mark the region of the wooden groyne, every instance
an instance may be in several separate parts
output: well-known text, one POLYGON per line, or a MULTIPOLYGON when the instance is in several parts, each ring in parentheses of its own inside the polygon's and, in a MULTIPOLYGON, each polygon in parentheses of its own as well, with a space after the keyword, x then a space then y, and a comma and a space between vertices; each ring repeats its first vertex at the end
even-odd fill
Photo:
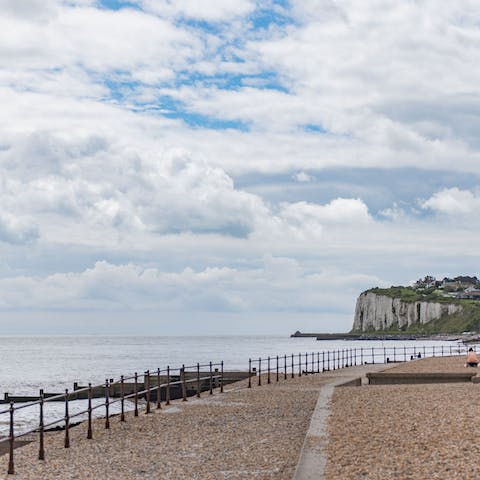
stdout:
MULTIPOLYGON (((169 378, 165 375, 150 374, 144 381, 135 383, 133 382, 123 382, 123 395, 135 394, 135 388, 138 391, 144 391, 149 387, 155 389, 160 381, 160 388, 151 391, 152 401, 157 401, 156 394, 159 389, 161 401, 165 401, 167 397, 167 386, 170 382, 170 399, 174 400, 182 397, 181 375, 170 375, 169 378)), ((197 372, 185 372, 185 379, 187 383, 186 394, 187 397, 194 396, 199 392, 204 392, 210 390, 210 372, 204 371, 197 372), (203 379, 199 384, 195 381, 198 375, 203 379)), ((46 393, 41 389, 38 395, 13 395, 7 392, 4 393, 4 398, 0 400, 0 404, 35 402, 40 400, 43 395, 43 399, 51 399, 51 401, 64 402, 63 393, 46 393)), ((69 400, 88 400, 89 396, 88 385, 80 385, 77 381, 73 385, 73 389, 69 394, 69 400)), ((248 378, 249 373, 244 371, 225 371, 223 374, 223 384, 225 385, 248 378)), ((122 384, 114 379, 108 379, 108 394, 110 398, 120 398, 122 395, 122 384)), ((105 398, 105 385, 98 385, 91 387, 91 398, 105 398)), ((212 376, 213 388, 220 387, 219 369, 215 369, 212 376)))

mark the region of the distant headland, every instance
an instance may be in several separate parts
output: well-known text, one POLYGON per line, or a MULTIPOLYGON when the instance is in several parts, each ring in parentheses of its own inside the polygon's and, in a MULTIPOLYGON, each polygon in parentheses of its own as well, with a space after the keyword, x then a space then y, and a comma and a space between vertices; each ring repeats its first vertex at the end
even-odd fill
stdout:
POLYGON ((460 276, 438 280, 432 276, 428 275, 409 286, 392 286, 388 288, 375 287, 361 293, 357 299, 352 330, 347 333, 304 333, 297 331, 291 337, 315 337, 322 340, 353 339, 365 340, 376 339, 400 339, 405 340, 422 338, 451 339, 460 338, 465 341, 472 337, 478 338, 477 332, 480 332, 480 282, 476 276, 460 276))

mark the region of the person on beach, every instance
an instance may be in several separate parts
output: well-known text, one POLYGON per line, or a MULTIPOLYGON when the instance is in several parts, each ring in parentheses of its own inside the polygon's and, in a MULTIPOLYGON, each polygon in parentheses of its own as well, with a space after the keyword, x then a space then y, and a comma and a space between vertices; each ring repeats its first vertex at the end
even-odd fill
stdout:
POLYGON ((466 361, 466 365, 465 366, 473 367, 477 367, 478 365, 478 357, 476 353, 473 349, 474 348, 470 348, 467 353, 466 361))

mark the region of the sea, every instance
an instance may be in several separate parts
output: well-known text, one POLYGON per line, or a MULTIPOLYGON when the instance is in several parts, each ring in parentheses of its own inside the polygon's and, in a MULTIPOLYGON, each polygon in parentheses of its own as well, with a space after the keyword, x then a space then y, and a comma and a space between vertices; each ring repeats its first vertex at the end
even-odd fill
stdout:
MULTIPOLYGON (((394 349, 401 360, 406 348, 429 352, 435 346, 438 353, 443 345, 445 349, 464 350, 464 346, 455 341, 417 340, 394 341, 390 340, 332 340, 318 341, 313 337, 304 337, 248 335, 240 336, 0 336, 0 396, 7 392, 11 395, 37 395, 40 388, 47 392, 63 392, 67 388, 71 390, 74 383, 98 385, 104 383, 106 379, 119 379, 120 375, 130 375, 135 372, 154 371, 158 368, 177 368, 183 365, 203 364, 224 362, 224 370, 248 370, 249 360, 287 355, 334 351, 345 349, 364 349, 363 361, 370 361, 369 354, 372 348, 381 349, 391 357, 394 349)), ((16 411, 15 424, 16 432, 26 431, 36 425, 38 418, 38 406, 16 411)), ((63 404, 51 402, 46 407, 46 422, 63 415, 63 404)), ((0 437, 5 436, 8 429, 8 414, 0 414, 0 437)), ((70 412, 85 410, 85 401, 70 401, 70 412)), ((118 413, 119 404, 111 405, 111 413, 118 413)), ((4 411, 9 405, 0 405, 0 411, 4 411)), ((95 411, 97 416, 103 415, 100 408, 95 411)))

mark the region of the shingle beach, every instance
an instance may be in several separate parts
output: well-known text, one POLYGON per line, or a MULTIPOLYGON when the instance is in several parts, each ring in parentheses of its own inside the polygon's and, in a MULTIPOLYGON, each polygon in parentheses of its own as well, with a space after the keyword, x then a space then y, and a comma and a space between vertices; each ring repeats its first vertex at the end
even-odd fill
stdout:
MULTIPOLYGON (((480 447, 477 440, 480 427, 480 384, 467 383, 400 385, 375 385, 363 387, 348 387, 336 389, 330 406, 328 456, 324 480, 383 480, 387 479, 416 480, 436 479, 449 480, 471 480, 480 478, 480 447)), ((406 363, 394 368, 389 372, 465 372, 464 361, 463 357, 432 358, 406 363)))
MULTIPOLYGON (((105 430, 102 419, 94 421, 94 440, 86 440, 86 424, 71 429, 71 448, 63 449, 63 432, 49 433, 46 440, 46 462, 37 461, 38 447, 36 442, 15 451, 16 475, 6 475, 8 456, 1 457, 0 478, 35 479, 190 479, 268 479, 289 480, 293 477, 320 390, 329 383, 365 370, 368 366, 339 370, 266 384, 248 389, 246 381, 229 385, 223 394, 203 395, 201 399, 192 398, 185 402, 178 401, 148 415, 141 411, 136 419, 130 412, 124 424, 116 417, 111 418, 111 430, 105 430)), ((401 385, 346 387, 336 389, 330 406, 326 470, 323 478, 328 480, 347 479, 475 479, 480 475, 478 461, 480 450, 474 439, 480 424, 478 401, 480 384, 462 384, 401 385)), ((463 357, 428 359, 401 364, 390 371, 465 371, 463 357)))
MULTIPOLYGON (((185 402, 178 401, 148 415, 143 412, 136 418, 129 414, 125 423, 120 423, 118 417, 111 418, 111 429, 106 431, 102 420, 94 421, 94 440, 86 440, 85 424, 71 429, 71 448, 63 449, 63 432, 50 434, 46 440, 46 462, 37 461, 37 443, 15 450, 16 474, 7 477, 21 479, 134 479, 291 479, 318 394, 318 388, 328 379, 319 375, 311 375, 249 389, 246 381, 227 386, 224 394, 216 393, 212 396, 204 393, 201 399, 192 398, 185 402)), ((7 476, 7 456, 3 456, 0 468, 0 479, 7 476)))

